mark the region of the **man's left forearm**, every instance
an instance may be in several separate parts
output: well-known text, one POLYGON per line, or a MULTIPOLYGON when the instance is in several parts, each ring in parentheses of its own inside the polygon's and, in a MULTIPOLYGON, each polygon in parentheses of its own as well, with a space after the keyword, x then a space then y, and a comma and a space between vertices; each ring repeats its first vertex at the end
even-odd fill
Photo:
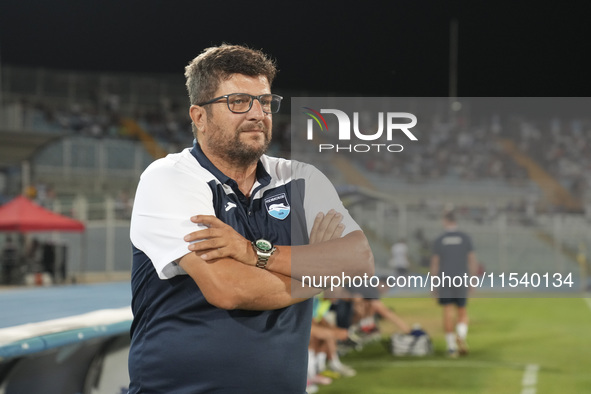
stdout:
POLYGON ((362 231, 354 231, 340 238, 314 244, 299 246, 279 246, 267 265, 268 270, 300 280, 305 276, 317 276, 344 275, 352 276, 357 275, 361 276, 365 274, 374 275, 374 262, 373 255, 368 242, 362 231))

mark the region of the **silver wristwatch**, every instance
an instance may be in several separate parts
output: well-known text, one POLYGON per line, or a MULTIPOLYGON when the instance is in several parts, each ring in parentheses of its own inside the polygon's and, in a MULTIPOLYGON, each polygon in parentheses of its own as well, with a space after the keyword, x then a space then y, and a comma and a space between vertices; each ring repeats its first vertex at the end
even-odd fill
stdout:
POLYGON ((276 247, 269 241, 265 239, 259 239, 251 243, 257 256, 256 267, 264 269, 266 268, 268 261, 276 249, 276 247))

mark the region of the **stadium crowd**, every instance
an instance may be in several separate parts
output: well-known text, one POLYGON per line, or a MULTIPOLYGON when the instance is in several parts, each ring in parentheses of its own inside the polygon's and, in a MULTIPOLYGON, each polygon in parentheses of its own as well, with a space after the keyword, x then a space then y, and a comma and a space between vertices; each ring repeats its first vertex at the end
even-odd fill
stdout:
POLYGON ((451 122, 444 122, 434 116, 430 125, 420 127, 418 133, 420 143, 404 145, 414 154, 404 156, 376 154, 369 158, 364 159, 364 167, 370 170, 391 175, 399 176, 409 182, 423 182, 448 176, 468 181, 492 179, 502 181, 512 184, 521 184, 529 178, 526 170, 514 161, 499 142, 503 139, 511 140, 521 152, 535 161, 546 171, 555 178, 560 180, 572 191, 580 195, 589 182, 588 175, 591 168, 591 147, 585 137, 591 127, 591 123, 577 118, 567 124, 556 117, 549 120, 529 119, 522 117, 508 117, 504 119, 494 115, 479 125, 470 125, 466 119, 459 116, 451 122))
POLYGON ((586 190, 591 183, 591 145, 588 139, 588 135, 591 125, 588 121, 584 121, 580 119, 574 119, 569 122, 562 121, 558 118, 553 118, 543 123, 522 119, 516 121, 514 127, 518 131, 515 135, 517 145, 521 151, 529 156, 537 162, 550 174, 561 182, 575 198, 583 198, 586 190))
MULTIPOLYGON (((521 152, 529 156, 554 178, 559 180, 575 197, 582 198, 591 182, 591 147, 584 137, 591 126, 590 122, 580 119, 566 121, 556 118, 544 120, 513 116, 502 118, 494 114, 478 124, 459 114, 451 121, 443 121, 440 116, 432 115, 429 122, 422 122, 417 128, 419 143, 405 144, 406 155, 385 155, 377 152, 354 156, 366 170, 376 173, 396 177, 411 183, 420 183, 449 177, 465 181, 492 180, 501 181, 511 185, 521 185, 529 179, 527 171, 514 161, 499 142, 503 138, 512 140, 521 152)), ((145 131, 164 146, 176 150, 187 146, 187 135, 190 122, 184 106, 180 104, 180 100, 162 100, 160 104, 130 112, 124 110, 117 95, 110 94, 90 105, 75 104, 56 107, 51 105, 49 100, 19 101, 25 127, 35 131, 68 133, 99 138, 135 138, 121 125, 121 118, 126 117, 134 119, 145 131)), ((289 152, 290 142, 290 132, 288 124, 282 122, 274 127, 281 132, 276 133, 272 149, 289 152)))
POLYGON ((122 125, 120 120, 124 117, 128 117, 133 119, 152 136, 157 140, 164 143, 182 146, 186 144, 187 127, 190 123, 188 115, 183 107, 173 101, 166 100, 160 105, 154 106, 148 109, 139 109, 129 112, 123 110, 117 95, 106 95, 103 99, 91 104, 52 105, 49 100, 41 100, 33 102, 26 100, 19 100, 19 106, 22 112, 23 124, 26 129, 42 132, 68 133, 74 135, 87 136, 97 138, 133 138, 122 125))

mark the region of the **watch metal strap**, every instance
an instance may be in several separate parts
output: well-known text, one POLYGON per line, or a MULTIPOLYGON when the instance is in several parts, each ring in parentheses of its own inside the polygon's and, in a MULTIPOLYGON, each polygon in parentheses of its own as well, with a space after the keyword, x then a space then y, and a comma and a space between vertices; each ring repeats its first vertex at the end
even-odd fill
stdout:
POLYGON ((257 254, 257 258, 256 267, 264 269, 266 269, 267 264, 269 259, 269 257, 262 256, 257 254))
POLYGON ((266 269, 267 264, 270 257, 270 254, 266 255, 262 255, 262 253, 258 248, 255 241, 251 242, 254 251, 257 256, 257 261, 255 265, 257 267, 262 269, 266 269))

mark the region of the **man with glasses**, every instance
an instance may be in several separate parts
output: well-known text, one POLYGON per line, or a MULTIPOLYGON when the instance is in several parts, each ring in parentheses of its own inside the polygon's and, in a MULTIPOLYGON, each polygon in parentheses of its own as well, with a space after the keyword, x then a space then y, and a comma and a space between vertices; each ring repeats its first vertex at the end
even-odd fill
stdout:
POLYGON ((130 393, 304 393, 306 388, 307 352, 312 314, 311 296, 322 290, 303 286, 302 275, 331 273, 335 269, 352 274, 372 273, 373 258, 365 236, 343 206, 328 179, 312 166, 265 155, 272 133, 272 114, 279 110, 282 97, 271 93, 271 84, 277 71, 274 64, 264 53, 240 46, 224 45, 205 50, 186 67, 187 87, 191 103, 190 114, 195 141, 193 147, 153 162, 142 175, 136 194, 131 223, 131 239, 133 246, 132 286, 134 319, 131 329, 132 340, 129 359, 130 393))

